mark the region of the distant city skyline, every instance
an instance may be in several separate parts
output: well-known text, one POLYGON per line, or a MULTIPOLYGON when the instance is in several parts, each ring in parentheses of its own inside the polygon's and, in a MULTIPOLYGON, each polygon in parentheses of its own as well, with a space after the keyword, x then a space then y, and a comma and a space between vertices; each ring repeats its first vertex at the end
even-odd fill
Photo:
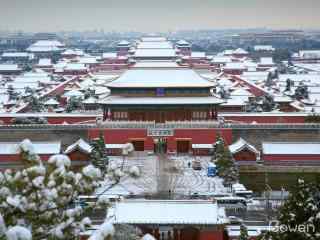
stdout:
POLYGON ((107 31, 128 31, 151 32, 162 32, 182 30, 221 29, 231 28, 233 29, 256 28, 291 29, 320 29, 320 16, 317 12, 320 8, 320 1, 316 0, 270 0, 266 1, 260 0, 204 0, 200 1, 190 0, 164 0, 158 1, 148 0, 124 1, 110 0, 57 0, 53 1, 45 0, 0 0, 1 5, 0 14, 0 30, 39 32, 56 31, 81 31, 97 29, 107 31))

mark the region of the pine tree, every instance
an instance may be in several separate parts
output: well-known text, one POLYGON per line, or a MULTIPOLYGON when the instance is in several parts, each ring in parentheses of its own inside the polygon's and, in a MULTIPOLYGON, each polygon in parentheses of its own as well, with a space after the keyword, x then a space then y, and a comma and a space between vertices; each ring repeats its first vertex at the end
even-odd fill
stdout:
POLYGON ((93 165, 98 168, 103 172, 105 172, 107 168, 109 160, 105 149, 105 144, 104 137, 102 132, 100 132, 99 138, 94 140, 93 139, 91 143, 92 151, 91 149, 90 159, 93 165))
POLYGON ((82 100, 76 97, 73 96, 68 100, 66 108, 66 112, 71 112, 77 110, 79 110, 83 108, 82 101, 82 100))
POLYGON ((313 182, 307 183, 303 180, 299 179, 296 186, 292 191, 289 197, 284 204, 280 209, 278 219, 278 225, 270 232, 261 236, 261 239, 284 240, 320 240, 320 181, 313 182))
POLYGON ((223 138, 220 136, 218 136, 217 139, 215 146, 215 162, 217 169, 218 175, 224 179, 224 184, 228 186, 232 184, 233 183, 237 182, 238 178, 238 170, 232 157, 232 155, 228 147, 226 146, 225 146, 223 138))
POLYGON ((28 101, 29 103, 29 105, 31 112, 41 112, 44 108, 44 106, 42 102, 38 97, 33 94, 29 97, 28 101))
POLYGON ((239 240, 249 240, 248 230, 247 229, 245 225, 243 224, 241 224, 240 229, 240 233, 239 240))
POLYGON ((80 232, 85 230, 90 224, 90 219, 83 216, 88 209, 72 205, 72 202, 81 194, 87 195, 92 193, 98 185, 98 181, 101 177, 100 170, 91 165, 84 167, 81 172, 76 173, 70 170, 71 162, 69 158, 65 155, 54 155, 48 160, 46 165, 43 164, 29 140, 24 140, 19 146, 20 155, 24 168, 20 170, 7 170, 3 173, 0 173, 0 239, 7 239, 9 235, 14 239, 38 240, 43 239, 53 240, 58 239, 74 240, 80 236, 80 232))

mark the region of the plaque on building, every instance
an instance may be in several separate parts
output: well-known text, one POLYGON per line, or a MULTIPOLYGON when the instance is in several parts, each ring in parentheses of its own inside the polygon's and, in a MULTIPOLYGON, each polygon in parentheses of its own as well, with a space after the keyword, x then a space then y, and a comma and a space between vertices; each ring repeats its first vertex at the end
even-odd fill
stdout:
POLYGON ((160 137, 173 136, 174 134, 173 129, 163 129, 151 128, 153 129, 148 129, 148 131, 147 135, 153 137, 160 137))

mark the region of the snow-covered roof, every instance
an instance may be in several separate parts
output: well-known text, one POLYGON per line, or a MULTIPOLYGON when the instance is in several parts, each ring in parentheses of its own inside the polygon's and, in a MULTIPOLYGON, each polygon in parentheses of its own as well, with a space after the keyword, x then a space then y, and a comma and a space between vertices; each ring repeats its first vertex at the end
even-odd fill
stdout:
POLYGON ((136 69, 134 70, 128 70, 124 73, 117 79, 106 85, 109 87, 119 87, 132 88, 141 87, 145 88, 152 87, 152 88, 157 87, 211 87, 215 86, 215 84, 203 78, 198 74, 194 71, 190 69, 167 69, 163 70, 155 69, 136 69))
POLYGON ((258 64, 265 65, 273 65, 274 64, 273 59, 272 57, 261 57, 260 59, 260 63, 258 64))
POLYGON ((164 37, 152 36, 145 36, 147 37, 142 37, 141 40, 143 42, 161 42, 166 41, 168 40, 164 37))
POLYGON ((206 58, 206 53, 204 52, 192 52, 191 54, 191 58, 206 58))
POLYGON ((159 42, 142 42, 137 45, 137 49, 172 49, 173 47, 171 43, 167 41, 163 41, 159 42))
POLYGON ((175 44, 182 46, 188 45, 189 47, 190 43, 185 40, 180 40, 175 44))
POLYGON ((40 40, 33 44, 29 47, 28 46, 27 51, 32 52, 54 52, 63 50, 63 47, 66 46, 58 41, 44 40, 40 40))
POLYGON ((98 57, 89 56, 91 57, 80 57, 78 60, 79 63, 86 64, 94 64, 98 63, 97 58, 98 57))
POLYGON ((275 96, 274 97, 274 101, 279 103, 284 102, 293 102, 293 99, 288 96, 281 95, 277 95, 275 96))
POLYGON ((65 97, 83 97, 84 95, 83 93, 77 90, 71 90, 65 93, 64 94, 65 97))
POLYGON ((305 59, 320 58, 320 50, 302 50, 300 51, 299 52, 299 57, 303 58, 305 59))
POLYGON ((16 64, 0 64, 0 71, 19 71, 22 69, 16 64))
POLYGON ((102 54, 102 57, 103 59, 116 58, 118 57, 116 52, 106 52, 102 54))
POLYGON ((40 40, 31 45, 34 46, 49 46, 64 47, 65 45, 60 42, 56 40, 40 40))
POLYGON ((223 56, 216 56, 210 61, 213 63, 228 63, 232 62, 232 58, 231 57, 223 56))
POLYGON ((204 104, 204 105, 211 104, 220 104, 223 102, 222 100, 212 96, 204 97, 132 97, 112 96, 108 96, 108 97, 100 101, 101 104, 116 105, 142 105, 140 104, 149 105, 193 105, 193 104, 197 105, 204 104))
POLYGON ((64 69, 70 71, 87 70, 87 66, 86 68, 85 64, 81 63, 67 63, 64 69))
POLYGON ((255 45, 254 48, 255 51, 273 51, 276 49, 271 46, 273 45, 255 45))
POLYGON ((109 88, 102 86, 96 86, 95 89, 95 95, 109 94, 111 92, 109 88))
POLYGON ((237 141, 230 145, 229 144, 229 149, 232 154, 234 154, 243 150, 244 149, 248 149, 257 154, 259 154, 259 151, 252 145, 248 143, 248 142, 241 138, 240 137, 237 141))
POLYGON ((52 66, 52 62, 51 59, 47 58, 41 58, 40 60, 39 58, 38 66, 52 66))
MULTIPOLYGON (((32 144, 37 154, 59 154, 60 152, 61 146, 61 142, 54 141, 52 142, 32 142, 32 144)), ((8 154, 9 155, 19 154, 19 150, 20 142, 0 142, 0 154, 4 155, 8 154)))
POLYGON ((239 70, 245 70, 247 68, 244 63, 240 62, 227 62, 225 66, 222 68, 226 69, 239 70))
POLYGON ((139 58, 150 58, 155 57, 168 58, 172 58, 176 57, 176 53, 174 49, 169 48, 167 49, 137 49, 134 54, 134 57, 139 58))
POLYGON ((75 150, 79 150, 83 152, 88 154, 91 153, 92 147, 87 142, 82 139, 79 139, 79 140, 72 144, 73 145, 68 146, 66 150, 65 149, 65 154, 68 154, 74 151, 75 150))
POLYGON ((248 52, 241 48, 239 48, 235 50, 234 49, 233 54, 248 54, 248 52))
POLYGON ((253 97, 254 95, 252 93, 245 89, 241 87, 242 88, 238 88, 231 92, 230 95, 230 96, 239 97, 244 97, 248 98, 249 97, 253 97))
POLYGON ((320 143, 310 142, 263 142, 262 144, 262 148, 263 154, 287 154, 291 155, 295 154, 300 155, 310 155, 314 154, 319 155, 320 153, 320 143))
POLYGON ((148 200, 140 201, 136 200, 132 201, 117 202, 114 207, 112 213, 114 216, 113 223, 118 224, 182 224, 186 225, 190 224, 209 225, 217 225, 224 224, 228 222, 223 208, 219 208, 217 204, 210 201, 176 201, 154 200, 148 200), (147 215, 145 213, 147 209, 147 215))
POLYGON ((32 57, 33 55, 29 53, 25 52, 4 52, 2 55, 2 57, 32 57))
POLYGON ((59 102, 54 99, 50 98, 52 99, 47 100, 47 101, 43 104, 47 106, 54 105, 59 105, 59 102))
POLYGON ((177 68, 180 66, 174 61, 158 61, 154 60, 156 61, 139 61, 132 67, 135 68, 177 68))
POLYGON ((84 54, 83 50, 77 49, 69 49, 65 50, 63 53, 62 51, 62 55, 73 55, 80 56, 84 55, 84 54))
POLYGON ((213 149, 213 144, 192 144, 192 149, 213 149))
POLYGON ((118 46, 125 46, 130 45, 130 42, 129 42, 125 40, 120 40, 122 41, 118 42, 118 46))
POLYGON ((266 80, 269 74, 269 72, 265 71, 244 71, 241 76, 241 77, 246 79, 248 80, 255 81, 262 80, 260 81, 266 80))

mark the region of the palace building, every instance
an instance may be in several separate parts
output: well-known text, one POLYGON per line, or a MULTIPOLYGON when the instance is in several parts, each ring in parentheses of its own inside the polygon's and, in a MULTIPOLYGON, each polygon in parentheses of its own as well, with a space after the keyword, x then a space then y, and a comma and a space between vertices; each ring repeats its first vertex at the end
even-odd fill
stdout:
POLYGON ((133 69, 125 72, 117 79, 106 85, 111 90, 111 94, 100 102, 104 108, 104 120, 154 121, 157 123, 163 123, 169 121, 211 120, 217 119, 217 106, 223 102, 223 101, 211 95, 209 90, 216 85, 201 77, 191 69, 166 69, 162 70, 156 69, 133 69))

